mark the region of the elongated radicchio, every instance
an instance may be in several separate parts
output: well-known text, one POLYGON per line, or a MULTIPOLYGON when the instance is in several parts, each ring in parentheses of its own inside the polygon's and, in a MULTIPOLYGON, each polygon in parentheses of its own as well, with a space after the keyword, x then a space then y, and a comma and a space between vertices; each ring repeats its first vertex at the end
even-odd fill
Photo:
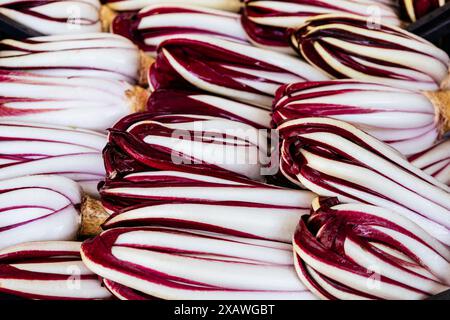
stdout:
POLYGON ((203 172, 236 173, 254 179, 261 179, 262 167, 268 159, 267 131, 262 132, 254 127, 243 123, 221 118, 208 116, 184 114, 163 115, 155 116, 150 113, 141 113, 125 117, 109 130, 109 142, 104 151, 105 165, 108 179, 130 173, 153 170, 178 170, 190 172, 203 172))
POLYGON ((129 40, 120 36, 107 33, 88 33, 90 34, 50 36, 31 38, 21 41, 9 39, 0 41, 0 68, 13 71, 20 71, 66 77, 87 77, 122 80, 133 84, 139 81, 140 75, 141 57, 138 48, 129 40))
POLYGON ((304 216, 301 220, 293 241, 294 246, 296 270, 305 285, 318 296, 324 299, 344 299, 348 300, 361 299, 424 299, 450 289, 450 251, 426 232, 421 227, 395 212, 379 207, 362 204, 340 204, 334 198, 315 203, 312 216, 304 216))
POLYGON ((197 6, 181 4, 173 5, 164 3, 146 7, 137 13, 124 12, 116 16, 112 24, 112 32, 127 37, 139 46, 143 50, 150 55, 155 56, 158 45, 165 40, 178 35, 201 34, 212 36, 245 43, 247 42, 246 34, 241 25, 239 14, 197 6))
POLYGON ((336 1, 316 0, 276 0, 272 1, 258 0, 246 0, 244 10, 242 17, 242 23, 251 41, 256 45, 288 53, 293 53, 289 40, 292 29, 300 27, 309 18, 319 15, 333 13, 348 13, 368 17, 368 19, 373 20, 375 15, 377 20, 386 24, 399 25, 400 21, 394 9, 376 1, 370 0, 340 0, 336 1))
POLYGON ((65 34, 76 34, 96 32, 101 32, 102 28, 99 14, 101 3, 97 0, 73 0, 69 1, 61 0, 4 0, 0 2, 0 13, 25 26, 42 34, 48 35, 65 34))
POLYGON ((64 240, 75 240, 80 224, 80 216, 78 210, 81 203, 81 191, 78 185, 73 181, 63 177, 41 175, 43 176, 29 176, 0 181, 0 249, 21 243, 31 241, 64 240))
MULTIPOLYGON (((184 300, 201 300, 234 299, 241 300, 266 299, 271 300, 284 299, 301 300, 315 298, 297 278, 292 262, 292 246, 285 243, 257 240, 210 233, 178 229, 145 227, 147 228, 118 228, 105 231, 101 235, 82 244, 81 252, 83 260, 90 269, 109 281, 109 287, 115 295, 117 286, 110 286, 113 282, 139 292, 140 297, 146 296, 161 299, 184 300)), ((129 296, 126 291, 120 290, 118 297, 125 299, 134 299, 136 294, 129 296)))
POLYGON ((305 25, 293 33, 291 39, 293 44, 305 59, 334 78, 342 79, 349 78, 361 80, 375 81, 403 88, 417 90, 437 90, 448 75, 449 57, 445 52, 424 39, 397 27, 383 24, 373 25, 368 24, 367 19, 353 15, 341 15, 331 14, 309 19, 305 25))
POLYGON ((119 180, 107 181, 101 189, 102 201, 105 208, 114 213, 103 225, 103 229, 115 228, 125 226, 156 226, 179 227, 223 233, 251 238, 290 242, 299 219, 303 215, 309 213, 310 205, 315 196, 309 191, 286 189, 264 184, 235 176, 223 177, 218 177, 171 171, 158 171, 131 174, 119 180))
POLYGON ((273 121, 278 126, 286 121, 304 117, 329 117, 355 124, 361 129, 392 146, 404 154, 410 155, 427 149, 433 145, 437 138, 443 124, 449 120, 443 119, 448 115, 441 113, 434 102, 421 93, 404 89, 398 89, 387 85, 350 80, 348 81, 340 81, 312 82, 286 85, 280 88, 274 103, 273 121))
POLYGON ((233 99, 260 106, 270 107, 276 91, 280 85, 295 82, 327 80, 326 76, 304 62, 291 56, 231 41, 200 35, 186 35, 166 40, 159 46, 156 60, 150 70, 149 80, 151 89, 194 89, 201 90, 233 99))
POLYGON ((145 90, 137 86, 133 86, 121 80, 88 78, 82 77, 58 77, 19 72, 0 70, 0 120, 6 120, 23 121, 37 123, 44 123, 103 131, 110 127, 121 118, 130 113, 144 109, 148 94, 145 90))
POLYGON ((410 21, 414 22, 426 15, 439 8, 440 7, 445 5, 447 1, 445 0, 400 0, 399 2, 401 11, 402 11, 404 17, 410 21))
POLYGON ((169 114, 192 114, 205 115, 224 118, 235 121, 243 122, 260 129, 270 128, 271 124, 271 114, 269 110, 265 108, 234 101, 217 96, 205 94, 193 91, 187 91, 167 89, 161 89, 152 93, 147 103, 147 111, 156 115, 169 114))
POLYGON ((125 208, 141 204, 165 202, 211 203, 246 204, 250 206, 262 206, 287 207, 303 209, 307 207, 311 194, 307 192, 298 192, 298 190, 285 189, 251 180, 233 174, 221 175, 208 175, 177 171, 152 171, 135 173, 127 175, 121 179, 107 180, 100 190, 102 197, 102 201, 106 210, 117 213, 125 208), (262 193, 266 197, 259 197, 262 193))
POLYGON ((48 242, 28 242, 0 250, 0 292, 30 299, 53 300, 78 300, 111 299, 111 294, 102 285, 97 276, 85 266, 80 257, 80 242, 60 241, 50 241, 48 242))
MULTIPOLYGON (((124 11, 136 11, 148 6, 161 4, 162 0, 106 0, 105 3, 112 9, 119 12, 124 11)), ((224 10, 228 11, 237 12, 240 10, 242 0, 189 0, 189 5, 197 5, 203 7, 224 10)), ((177 0, 163 0, 164 4, 178 4, 183 3, 183 1, 177 0)))
POLYGON ((409 159, 412 164, 420 168, 424 171, 437 179, 445 184, 450 185, 450 139, 447 138, 428 149, 412 156, 409 159))
POLYGON ((105 172, 102 162, 102 150, 106 143, 106 136, 102 134, 91 131, 75 129, 68 127, 63 127, 17 122, 0 121, 0 180, 29 175, 40 174, 51 174, 64 176, 80 183, 85 191, 95 195, 97 191, 96 187, 99 181, 103 180, 105 172))
POLYGON ((285 122, 279 128, 280 136, 283 140, 281 148, 281 170, 290 180, 299 182, 308 189, 324 197, 338 197, 341 202, 358 202, 376 205, 392 210, 415 222, 436 238, 447 245, 450 245, 450 188, 414 166, 395 150, 382 142, 347 123, 329 118, 304 118, 285 122))

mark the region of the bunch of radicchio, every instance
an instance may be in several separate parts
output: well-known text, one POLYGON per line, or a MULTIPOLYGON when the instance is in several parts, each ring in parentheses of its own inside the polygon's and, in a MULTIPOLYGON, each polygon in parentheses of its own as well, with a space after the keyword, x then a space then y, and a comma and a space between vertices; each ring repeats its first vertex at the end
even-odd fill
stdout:
POLYGON ((301 220, 293 241, 295 256, 295 264, 299 275, 305 285, 321 299, 424 299, 450 289, 450 252, 447 246, 443 245, 410 220, 390 210, 364 204, 341 204, 335 199, 323 199, 313 203, 314 210, 311 216, 304 216, 301 220))
POLYGON ((397 27, 381 24, 371 27, 367 24, 367 19, 353 15, 335 15, 331 14, 309 19, 306 24, 294 32, 291 37, 292 43, 305 59, 318 68, 334 78, 341 79, 349 78, 367 81, 374 81, 398 87, 415 90, 437 90, 446 80, 450 60, 447 53, 422 38, 397 27))
POLYGON ((392 148, 348 123, 328 118, 304 118, 285 122, 278 129, 282 138, 281 155, 281 170, 285 176, 321 196, 328 197, 337 197, 344 203, 358 202, 376 205, 396 212, 416 223, 433 236, 446 245, 450 245, 450 191, 449 187, 435 179, 413 165, 400 154, 392 148))
POLYGON ((285 243, 250 239, 205 232, 153 227, 142 227, 140 228, 117 228, 105 231, 95 238, 84 242, 81 249, 83 262, 93 271, 105 279, 104 283, 114 295, 121 299, 127 300, 131 299, 136 300, 159 299, 178 300, 231 299, 235 300, 264 299, 272 300, 283 299, 299 300, 314 299, 313 295, 308 291, 295 274, 292 258, 292 245, 285 243))
POLYGON ((124 12, 114 18, 111 28, 113 33, 119 34, 128 38, 138 45, 143 50, 150 55, 155 56, 158 45, 165 40, 179 35, 200 34, 246 43, 246 35, 240 23, 240 15, 230 12, 189 5, 171 5, 165 3, 146 7, 137 13, 131 12, 124 12))
POLYGON ((410 155, 427 149, 432 146, 440 134, 445 132, 448 121, 450 107, 445 102, 449 95, 442 92, 427 92, 423 94, 419 92, 396 88, 388 85, 350 80, 336 80, 334 81, 299 83, 282 86, 278 91, 274 104, 273 120, 275 125, 280 125, 286 121, 304 117, 329 117, 355 124, 361 129, 392 146, 404 154, 410 155))
POLYGON ((88 269, 80 259, 80 249, 81 243, 65 241, 52 241, 48 242, 33 242, 23 243, 15 246, 0 250, 0 292, 30 299, 55 300, 79 300, 110 299, 111 295, 99 280, 97 275, 88 269))
POLYGON ((250 39, 255 45, 289 53, 294 53, 289 43, 290 34, 292 30, 302 26, 309 18, 324 14, 337 13, 352 14, 367 17, 368 21, 374 20, 373 15, 377 14, 377 19, 386 24, 399 25, 400 21, 394 9, 384 4, 371 0, 341 0, 337 1, 315 0, 277 0, 273 1, 255 0, 246 0, 245 7, 242 16, 242 23, 250 39))

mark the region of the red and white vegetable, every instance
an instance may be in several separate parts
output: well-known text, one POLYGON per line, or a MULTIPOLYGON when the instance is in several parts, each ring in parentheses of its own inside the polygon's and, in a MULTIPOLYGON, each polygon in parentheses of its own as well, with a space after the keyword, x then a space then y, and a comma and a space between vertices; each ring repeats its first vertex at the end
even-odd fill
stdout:
POLYGON ((438 143, 432 147, 424 151, 414 155, 409 158, 412 164, 416 166, 445 184, 450 185, 450 139, 446 139, 438 143))
MULTIPOLYGON (((104 278, 154 298, 178 300, 229 300, 271 300, 286 299, 295 300, 314 299, 313 295, 305 288, 296 275, 292 262, 292 245, 284 243, 227 236, 219 234, 162 228, 119 228, 106 231, 99 236, 82 244, 81 252, 84 263, 92 270, 104 278)), ((122 290, 118 296, 123 299, 130 299, 122 290)))
POLYGON ((64 240, 72 240, 76 238, 80 223, 80 216, 77 208, 81 205, 81 191, 78 185, 73 181, 63 177, 41 175, 43 176, 29 176, 0 181, 0 249, 21 243, 31 241, 64 240))
POLYGON ((95 32, 101 32, 102 30, 99 14, 101 3, 97 0, 29 0, 25 1, 21 0, 0 0, 0 13, 25 26, 42 34, 49 35, 90 33, 95 32))
POLYGON ((179 227, 223 233, 251 238, 290 242, 298 221, 302 215, 309 213, 311 203, 315 196, 310 192, 276 187, 233 176, 228 177, 218 177, 179 172, 157 171, 126 175, 123 179, 108 181, 101 189, 102 200, 105 207, 114 213, 103 225, 103 229, 115 228, 125 226, 158 226, 179 227))
POLYGON ((303 209, 309 207, 311 193, 268 185, 231 174, 217 176, 177 171, 152 171, 135 173, 111 180, 107 180, 100 190, 105 209, 111 212, 119 212, 125 208, 141 204, 147 204, 166 202, 210 203, 241 204, 255 207, 260 206, 287 207, 303 209), (261 194, 266 195, 261 198, 261 194))
POLYGON ((316 203, 312 216, 303 216, 293 241, 294 245, 296 269, 304 284, 318 296, 324 299, 392 299, 413 300, 424 299, 448 290, 450 286, 450 252, 448 248, 437 241, 419 226, 403 216, 384 208, 360 204, 341 204, 333 199, 329 199, 320 204, 316 203))
POLYGON ((44 123, 103 131, 110 127, 121 118, 132 112, 145 109, 147 94, 145 90, 136 86, 132 86, 124 81, 109 79, 100 79, 80 77, 58 77, 32 74, 28 73, 0 70, 0 120, 6 120, 23 121, 37 123, 44 123))
POLYGON ((0 41, 0 68, 12 71, 20 71, 64 77, 86 77, 121 80, 134 84, 139 80, 140 60, 140 54, 138 48, 129 40, 120 36, 107 33, 88 33, 90 34, 72 35, 47 36, 32 38, 21 41, 9 39, 0 41))
POLYGON ((96 274, 89 270, 80 259, 80 249, 81 243, 65 241, 50 241, 48 242, 30 242, 0 250, 0 292, 31 299, 50 300, 78 300, 111 299, 111 294, 103 287, 96 274))
POLYGON ((150 113, 142 113, 128 116, 119 121, 109 132, 109 142, 104 152, 107 175, 111 179, 119 174, 155 170, 178 170, 199 173, 219 172, 224 173, 234 173, 258 180, 262 179, 262 168, 266 161, 270 162, 267 143, 267 133, 246 124, 216 117, 185 114, 163 115, 155 116, 150 113))
POLYGON ((63 127, 17 122, 0 121, 0 180, 29 175, 42 174, 52 174, 67 177, 81 184, 84 190, 91 194, 97 194, 96 184, 103 179, 105 172, 102 161, 102 150, 106 143, 106 136, 96 132, 63 127))
POLYGON ((146 110, 156 115, 165 114, 192 114, 205 115, 225 118, 230 120, 242 122, 261 129, 267 128, 271 128, 271 114, 269 110, 265 108, 234 101, 217 96, 205 94, 193 91, 172 90, 170 89, 166 90, 162 89, 152 93, 148 101, 146 110))
POLYGON ((255 45, 289 53, 294 53, 289 43, 290 34, 291 30, 302 26, 305 21, 310 18, 318 15, 334 13, 348 13, 366 17, 370 20, 375 20, 387 24, 400 25, 400 21, 394 9, 376 1, 370 0, 336 0, 332 1, 320 0, 273 0, 269 1, 263 0, 246 0, 245 7, 242 17, 242 23, 250 39, 255 45))
POLYGON ((396 212, 413 221, 446 245, 450 245, 450 188, 414 166, 399 153, 380 141, 347 123, 329 118, 306 118, 285 122, 278 129, 283 140, 281 150, 281 169, 285 176, 321 196, 328 197, 338 197, 343 203, 356 202, 376 205, 396 212))
POLYGON ((128 38, 138 45, 141 49, 152 56, 156 56, 156 51, 159 44, 165 40, 179 35, 200 34, 222 38, 229 40, 245 43, 247 42, 246 34, 241 25, 239 14, 187 4, 172 4, 163 3, 146 7, 137 13, 131 12, 122 13, 115 17, 111 27, 113 33, 119 34, 128 38))
POLYGON ((278 87, 283 84, 295 82, 328 80, 326 76, 301 60, 291 56, 231 41, 200 35, 186 35, 166 40, 159 46, 156 60, 150 70, 149 84, 152 90, 161 89, 196 89, 223 96, 251 104, 270 108, 273 98, 278 87))
MULTIPOLYGON (((157 0, 106 0, 107 5, 112 9, 116 11, 136 11, 148 6, 161 4, 162 1, 165 4, 178 4, 183 3, 183 1, 177 0, 163 0, 165 1, 157 0)), ((189 5, 197 5, 203 7, 223 10, 235 12, 239 11, 241 7, 241 0, 189 0, 189 5)))
POLYGON ((303 117, 329 117, 352 123, 368 133, 389 144, 404 154, 412 154, 425 150, 434 144, 440 132, 440 115, 435 114, 437 109, 429 99, 421 93, 404 89, 398 89, 387 85, 349 80, 343 81, 311 82, 286 85, 279 89, 274 104, 273 121, 279 125, 286 121, 303 117))
POLYGON ((422 38, 397 27, 381 24, 374 28, 368 26, 367 19, 353 15, 335 15, 331 14, 309 19, 305 25, 293 33, 291 39, 294 46, 302 55, 310 63, 334 78, 341 79, 349 78, 367 81, 374 81, 398 87, 415 90, 437 90, 447 77, 450 59, 447 53, 422 38))

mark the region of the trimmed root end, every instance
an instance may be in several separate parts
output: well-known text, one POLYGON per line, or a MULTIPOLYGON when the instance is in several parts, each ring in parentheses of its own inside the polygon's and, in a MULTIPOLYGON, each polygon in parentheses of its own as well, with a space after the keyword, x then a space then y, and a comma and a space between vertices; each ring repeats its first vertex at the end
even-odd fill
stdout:
POLYGON ((133 88, 129 90, 126 91, 126 95, 130 102, 130 112, 133 113, 142 112, 146 110, 147 102, 150 95, 149 91, 139 86, 133 86, 133 88))
POLYGON ((89 196, 85 195, 82 200, 81 213, 81 227, 79 233, 79 237, 85 238, 86 237, 92 237, 97 235, 101 233, 102 231, 101 225, 105 222, 109 215, 103 207, 100 201, 93 198, 89 196))
POLYGON ((102 5, 99 14, 102 28, 102 32, 109 32, 113 21, 117 15, 118 14, 107 5, 102 5))
POLYGON ((151 65, 153 64, 155 60, 144 52, 140 50, 140 58, 139 79, 139 84, 144 87, 147 87, 149 83, 148 82, 148 76, 151 65))
POLYGON ((450 90, 444 90, 446 91, 426 92, 423 93, 428 97, 435 107, 436 111, 437 120, 439 124, 440 133, 443 135, 450 130, 450 90))
POLYGON ((450 70, 449 68, 449 73, 442 83, 441 84, 441 90, 447 91, 445 90, 450 90, 450 70))

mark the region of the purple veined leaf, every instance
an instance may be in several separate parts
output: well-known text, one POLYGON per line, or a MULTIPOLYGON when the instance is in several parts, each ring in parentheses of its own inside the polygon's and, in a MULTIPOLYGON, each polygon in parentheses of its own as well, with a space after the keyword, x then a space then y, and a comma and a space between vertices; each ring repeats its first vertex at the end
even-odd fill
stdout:
POLYGON ((335 199, 323 199, 313 204, 314 210, 310 216, 303 216, 293 240, 296 269, 302 282, 320 298, 335 300, 395 299, 420 300, 450 289, 450 252, 447 246, 440 243, 419 226, 403 216, 384 208, 362 204, 341 204, 335 199))
POLYGON ((391 25, 400 25, 400 21, 394 9, 376 1, 370 0, 338 0, 334 1, 318 0, 274 0, 270 1, 262 0, 250 0, 245 2, 245 8, 242 17, 242 22, 251 42, 258 46, 291 54, 295 53, 290 45, 290 38, 291 30, 301 27, 309 18, 319 15, 335 13, 344 13, 355 14, 361 16, 366 16, 370 19, 377 18, 380 22, 391 25))
POLYGON ((49 241, 47 242, 28 242, 0 250, 0 292, 31 299, 46 300, 86 300, 111 299, 111 294, 102 285, 97 276, 84 265, 80 257, 80 242, 62 241, 49 241))
POLYGON ((10 121, 22 121, 36 123, 43 123, 89 129, 99 131, 104 131, 115 124, 121 118, 137 110, 144 110, 148 93, 143 89, 120 80, 100 79, 80 77, 58 77, 0 70, 0 119, 10 121))
POLYGON ((105 231, 101 235, 82 244, 81 254, 84 262, 91 270, 108 280, 130 288, 145 295, 160 299, 177 300, 261 300, 269 300, 288 299, 293 300, 314 299, 313 295, 306 289, 295 274, 292 258, 292 246, 285 243, 257 240, 204 232, 165 228, 118 228, 105 231))
POLYGON ((157 171, 131 174, 120 180, 107 181, 101 189, 102 203, 107 210, 113 213, 103 225, 103 229, 133 226, 157 226, 178 227, 215 232, 237 236, 258 239, 279 241, 289 243, 301 216, 309 213, 311 203, 315 196, 312 192, 300 190, 287 189, 264 184, 237 177, 218 177, 179 172, 157 171))
POLYGON ((80 216, 78 209, 81 203, 82 194, 78 184, 71 180, 63 177, 42 175, 40 176, 28 176, 0 181, 0 249, 21 243, 30 241, 75 240, 80 226, 80 216))
POLYGON ((162 42, 173 37, 195 34, 213 36, 224 39, 243 43, 247 43, 246 33, 242 27, 239 14, 187 4, 171 4, 162 3, 146 7, 137 13, 131 12, 120 13, 114 20, 112 24, 112 32, 127 37, 139 46, 144 51, 154 57, 156 54, 158 45, 162 42))
POLYGON ((212 37, 197 35, 186 35, 164 41, 159 47, 156 60, 150 69, 149 79, 150 87, 153 91, 159 89, 172 89, 199 90, 247 103, 270 108, 276 90, 283 84, 295 82, 328 80, 326 76, 306 63, 294 57, 284 54, 212 37))
POLYGON ((98 32, 102 31, 101 23, 99 13, 101 5, 98 0, 73 0, 69 1, 59 0, 32 0, 28 1, 18 0, 2 0, 0 3, 0 13, 25 26, 45 35, 76 34, 98 32))
POLYGON ((450 245, 450 188, 414 166, 398 152, 382 142, 349 124, 338 120, 327 118, 305 118, 286 122, 278 128, 282 141, 280 170, 292 181, 296 180, 308 189, 323 197, 338 197, 342 203, 362 203, 376 205, 396 212, 413 221, 446 245, 450 245))
POLYGON ((216 172, 225 173, 234 173, 258 180, 262 180, 262 170, 268 157, 269 148, 266 129, 262 131, 247 124, 222 118, 198 115, 178 114, 154 116, 150 113, 142 113, 128 116, 119 121, 109 132, 109 142, 104 152, 105 165, 108 179, 128 173, 153 170, 175 170, 202 173, 216 172))
POLYGON ((446 5, 446 0, 399 0, 401 11, 404 17, 413 22, 428 14, 442 6, 446 5))
POLYGON ((349 78, 366 81, 380 82, 384 84, 414 90, 424 90, 433 91, 437 90, 448 75, 449 59, 448 54, 422 38, 397 27, 383 24, 368 24, 367 20, 358 16, 330 14, 309 19, 305 25, 293 33, 291 39, 293 45, 305 59, 334 78, 341 79, 349 78))
MULTIPOLYGON (((161 4, 161 0, 106 0, 105 3, 112 9, 119 12, 126 11, 137 11, 151 5, 157 5, 161 4)), ((222 10, 234 12, 238 12, 241 8, 242 4, 242 0, 189 0, 189 5, 195 5, 207 8, 217 9, 222 10)), ((185 1, 175 0, 164 0, 163 3, 168 5, 177 4, 183 4, 185 1)))
POLYGON ((271 127, 271 116, 270 111, 264 108, 246 104, 227 99, 217 96, 186 91, 169 89, 167 90, 161 89, 152 93, 147 104, 147 111, 156 115, 169 114, 193 114, 213 116, 246 123, 259 129, 267 129, 271 127))
POLYGON ((20 71, 62 77, 86 77, 121 80, 134 84, 139 80, 140 56, 138 48, 129 40, 120 36, 107 33, 88 33, 90 34, 72 35, 46 36, 27 39, 23 41, 8 39, 0 41, 0 68, 12 71, 20 71))
POLYGON ((154 204, 171 202, 180 203, 217 203, 233 205, 241 205, 251 207, 276 207, 295 208, 301 210, 309 209, 313 194, 308 192, 277 187, 244 178, 234 174, 208 175, 177 171, 152 171, 129 174, 120 179, 106 180, 100 191, 105 209, 111 213, 116 213, 122 211, 126 208, 142 204, 154 204))
POLYGON ((361 129, 390 145, 404 154, 409 155, 428 149, 434 144, 439 134, 439 125, 434 105, 427 97, 419 92, 395 88, 388 85, 350 80, 311 82, 286 85, 280 88, 274 103, 273 121, 276 125, 280 125, 286 121, 304 117, 328 117, 352 123, 361 129))
POLYGON ((428 149, 424 151, 414 155, 409 158, 412 164, 423 170, 430 175, 434 177, 445 184, 450 185, 450 139, 447 138, 428 149))
POLYGON ((97 183, 104 179, 105 170, 102 159, 102 152, 107 140, 105 135, 96 132, 68 127, 55 126, 8 121, 0 121, 0 181, 22 176, 44 174, 60 175, 72 179, 79 183, 88 194, 97 195, 97 183))

